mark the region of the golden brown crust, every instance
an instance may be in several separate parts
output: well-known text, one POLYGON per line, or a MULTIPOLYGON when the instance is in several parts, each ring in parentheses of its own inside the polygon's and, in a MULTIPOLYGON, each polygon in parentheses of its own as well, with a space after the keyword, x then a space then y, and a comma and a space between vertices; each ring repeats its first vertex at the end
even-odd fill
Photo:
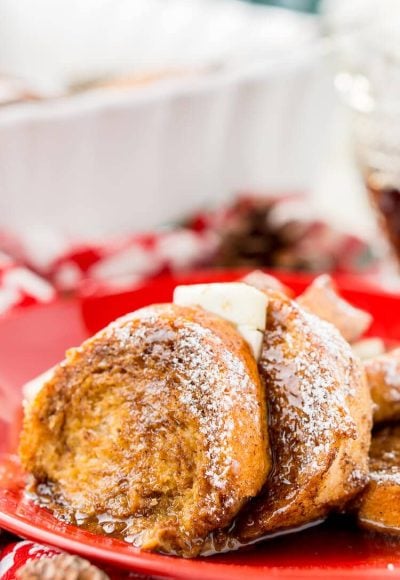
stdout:
POLYGON ((260 270, 253 270, 248 274, 241 279, 241 281, 260 290, 260 291, 267 292, 271 290, 278 291, 285 295, 289 297, 294 297, 294 292, 290 288, 286 286, 275 277, 264 272, 260 270))
POLYGON ((372 399, 374 403, 374 422, 377 423, 385 421, 391 421, 400 419, 400 347, 394 350, 367 360, 364 363, 367 379, 371 392, 372 399))
POLYGON ((358 519, 361 527, 388 534, 400 535, 400 424, 382 428, 373 434, 370 455, 370 481, 367 487, 358 500, 358 519))
POLYGON ((339 295, 335 283, 329 275, 325 274, 316 278, 312 283, 297 299, 298 302, 303 308, 335 326, 341 333, 346 340, 351 343, 359 339, 368 328, 372 321, 372 316, 368 313, 360 309, 353 306, 339 295))
POLYGON ((53 507, 63 510, 62 504, 90 516, 107 512, 124 528, 123 534, 140 547, 191 556, 197 554, 207 534, 215 528, 228 525, 248 498, 255 496, 264 483, 269 467, 265 418, 265 396, 255 361, 247 344, 231 324, 199 308, 187 308, 174 305, 157 305, 140 310, 117 321, 78 348, 71 350, 29 408, 21 438, 20 453, 23 465, 35 478, 50 494, 53 507))
POLYGON ((269 435, 273 458, 273 468, 262 493, 250 502, 238 519, 234 535, 239 542, 245 543, 325 517, 332 508, 340 507, 363 488, 367 481, 371 420, 371 402, 361 363, 353 355, 349 346, 331 325, 304 311, 295 303, 279 293, 270 292, 268 318, 262 354, 259 364, 260 373, 265 381, 269 414, 269 435))

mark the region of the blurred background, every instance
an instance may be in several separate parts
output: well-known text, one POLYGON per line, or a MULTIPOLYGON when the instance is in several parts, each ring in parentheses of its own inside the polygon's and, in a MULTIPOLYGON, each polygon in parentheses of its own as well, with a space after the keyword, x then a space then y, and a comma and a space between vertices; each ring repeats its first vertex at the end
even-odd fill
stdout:
POLYGON ((393 289, 399 287, 394 255, 400 254, 400 2, 394 0, 83 0, 0 0, 0 244, 3 291, 0 311, 12 305, 30 283, 8 274, 16 268, 40 284, 35 291, 44 300, 56 292, 87 291, 137 284, 146 277, 177 269, 238 265, 367 273, 393 289))

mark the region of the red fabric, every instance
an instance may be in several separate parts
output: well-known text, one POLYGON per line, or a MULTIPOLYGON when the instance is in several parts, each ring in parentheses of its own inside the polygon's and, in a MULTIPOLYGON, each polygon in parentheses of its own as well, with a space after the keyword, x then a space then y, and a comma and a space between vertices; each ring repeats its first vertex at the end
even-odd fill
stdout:
POLYGON ((21 541, 10 544, 4 548, 1 554, 0 567, 0 576, 1 580, 15 580, 17 571, 27 562, 38 559, 44 556, 49 557, 61 554, 62 552, 54 548, 44 546, 28 541, 21 541))
POLYGON ((298 217, 299 209, 304 212, 306 207, 301 198, 295 196, 258 198, 247 195, 239 197, 235 203, 209 212, 204 212, 191 217, 185 223, 154 232, 130 235, 101 242, 95 241, 76 242, 44 232, 42 241, 27 239, 21 240, 0 232, 0 315, 13 308, 34 303, 51 301, 60 292, 86 293, 95 291, 120 290, 130 288, 144 279, 166 272, 188 270, 212 265, 225 233, 243 225, 254 210, 265 210, 272 231, 276 229, 291 240, 290 248, 281 252, 277 266, 291 269, 301 267, 314 270, 333 270, 347 272, 361 269, 371 262, 368 245, 356 237, 339 233, 321 221, 298 217))
MULTIPOLYGON (((26 563, 44 557, 49 558, 62 554, 62 551, 52 547, 42 545, 29 541, 19 541, 7 545, 0 554, 0 580, 16 580, 16 574, 26 563)), ((128 580, 132 579, 139 580, 150 580, 150 577, 142 574, 125 572, 104 567, 95 563, 93 564, 105 571, 111 580, 125 579, 128 580)))
POLYGON ((54 299, 56 295, 56 291, 52 284, 46 281, 35 273, 18 263, 10 257, 0 253, 0 315, 13 308, 38 303, 48 302, 54 299))

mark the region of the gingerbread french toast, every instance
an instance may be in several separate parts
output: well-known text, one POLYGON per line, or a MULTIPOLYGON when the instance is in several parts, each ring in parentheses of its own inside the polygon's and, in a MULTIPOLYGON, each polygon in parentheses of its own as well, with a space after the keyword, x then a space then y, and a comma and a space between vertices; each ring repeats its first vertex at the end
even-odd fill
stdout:
POLYGON ((77 512, 89 518, 105 514, 121 527, 121 537, 129 539, 140 548, 191 556, 198 554, 206 537, 214 529, 228 525, 248 499, 256 495, 264 484, 270 467, 270 456, 267 438, 265 395, 254 358, 248 345, 232 324, 202 309, 166 304, 145 308, 115 322, 76 349, 71 350, 27 408, 20 446, 21 462, 31 475, 31 489, 44 499, 48 507, 71 522, 77 512))
POLYGON ((284 284, 258 271, 235 283, 179 286, 175 291, 173 303, 151 305, 117 320, 78 347, 67 352, 66 359, 28 389, 20 448, 21 461, 29 477, 27 488, 33 499, 59 517, 98 533, 107 533, 100 522, 112 523, 113 535, 141 549, 189 557, 233 549, 321 522, 333 512, 348 512, 359 520, 361 527, 400 531, 400 517, 396 510, 389 514, 390 498, 397 498, 397 478, 400 431, 396 423, 373 432, 373 422, 396 421, 400 416, 393 385, 400 371, 399 350, 374 356, 374 339, 362 339, 372 317, 343 299, 329 276, 320 277, 296 299, 284 284), (364 351, 373 354, 362 361, 356 351, 365 340, 364 351))

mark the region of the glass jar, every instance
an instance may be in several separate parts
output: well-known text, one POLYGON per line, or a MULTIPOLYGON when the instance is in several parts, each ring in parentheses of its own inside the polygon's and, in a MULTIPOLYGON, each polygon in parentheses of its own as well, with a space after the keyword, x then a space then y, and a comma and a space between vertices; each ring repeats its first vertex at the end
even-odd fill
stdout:
POLYGON ((387 9, 374 12, 370 10, 368 18, 364 15, 350 27, 346 28, 342 34, 337 29, 335 32, 338 39, 340 70, 336 77, 336 86, 352 110, 354 143, 357 158, 368 193, 382 229, 400 263, 400 1, 393 10, 393 2, 387 2, 387 9))

